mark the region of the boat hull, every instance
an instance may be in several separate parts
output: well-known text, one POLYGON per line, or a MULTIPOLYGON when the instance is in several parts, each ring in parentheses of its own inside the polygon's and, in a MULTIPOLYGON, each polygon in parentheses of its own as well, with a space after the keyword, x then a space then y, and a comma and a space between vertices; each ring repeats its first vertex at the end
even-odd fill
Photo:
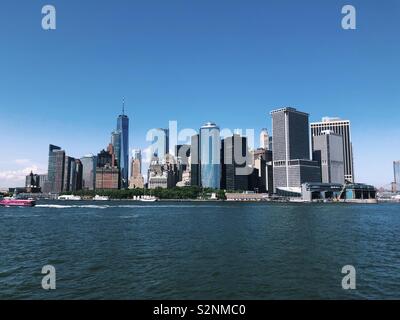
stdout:
POLYGON ((9 207, 32 207, 36 205, 36 202, 33 200, 0 200, 0 206, 9 207))

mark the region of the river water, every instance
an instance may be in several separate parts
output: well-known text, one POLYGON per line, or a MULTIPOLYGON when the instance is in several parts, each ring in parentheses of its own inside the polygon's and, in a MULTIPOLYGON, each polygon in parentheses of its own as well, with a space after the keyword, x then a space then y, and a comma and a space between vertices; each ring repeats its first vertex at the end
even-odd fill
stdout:
POLYGON ((42 202, 33 208, 0 208, 0 299, 389 299, 400 299, 400 204, 363 205, 335 204, 280 204, 276 203, 178 202, 140 203, 127 201, 95 202, 42 202), (56 289, 49 291, 41 289, 43 265, 53 265, 56 269, 56 289), (356 290, 343 290, 341 268, 351 264, 356 270, 356 290))

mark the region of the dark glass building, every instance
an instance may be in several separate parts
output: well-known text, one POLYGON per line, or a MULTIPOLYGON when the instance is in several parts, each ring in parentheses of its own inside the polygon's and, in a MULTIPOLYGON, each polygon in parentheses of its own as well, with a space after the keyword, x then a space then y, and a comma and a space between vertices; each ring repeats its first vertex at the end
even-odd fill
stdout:
POLYGON ((226 138, 222 141, 222 169, 221 188, 231 191, 245 191, 249 190, 249 177, 252 173, 251 162, 249 163, 250 156, 248 151, 247 138, 236 134, 226 138))
POLYGON ((65 151, 58 147, 59 146, 50 145, 49 148, 48 174, 49 192, 54 193, 61 193, 63 190, 64 177, 65 157, 65 151))
POLYGON ((191 152, 191 185, 194 186, 201 186, 200 179, 200 166, 199 161, 200 163, 200 159, 199 157, 200 153, 199 146, 200 148, 199 139, 199 134, 192 136, 191 141, 190 154, 191 152))
POLYGON ((128 188, 129 184, 128 176, 129 172, 129 118, 124 113, 124 107, 122 113, 117 120, 117 131, 119 131, 121 135, 120 140, 120 157, 119 161, 120 177, 120 185, 122 189, 128 188))

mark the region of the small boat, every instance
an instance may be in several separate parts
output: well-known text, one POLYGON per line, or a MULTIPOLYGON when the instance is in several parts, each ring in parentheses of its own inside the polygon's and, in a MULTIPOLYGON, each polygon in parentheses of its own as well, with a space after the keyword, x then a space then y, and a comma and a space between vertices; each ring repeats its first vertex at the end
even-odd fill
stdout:
POLYGON ((36 203, 34 200, 26 200, 11 198, 3 198, 5 199, 0 199, 0 206, 9 207, 33 207, 37 204, 36 203))
POLYGON ((95 201, 109 201, 109 197, 107 196, 101 196, 97 195, 92 199, 95 201))
POLYGON ((156 202, 158 199, 156 197, 152 196, 144 196, 140 198, 139 201, 146 202, 156 202))
POLYGON ((56 198, 59 200, 75 201, 78 201, 83 199, 79 196, 69 195, 63 195, 56 198))

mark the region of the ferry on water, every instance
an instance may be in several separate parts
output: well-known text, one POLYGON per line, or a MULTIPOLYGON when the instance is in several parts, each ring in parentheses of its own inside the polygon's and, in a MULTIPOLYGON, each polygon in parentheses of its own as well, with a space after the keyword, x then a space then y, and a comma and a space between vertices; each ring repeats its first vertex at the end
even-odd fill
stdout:
POLYGON ((73 201, 78 201, 83 199, 79 196, 69 195, 62 195, 57 198, 58 200, 73 201))
POLYGON ((8 197, 2 198, 0 195, 0 206, 7 207, 34 207, 36 204, 35 200, 29 199, 28 200, 18 199, 14 196, 15 197, 8 197))
POLYGON ((92 199, 95 201, 108 201, 110 200, 108 196, 101 196, 97 195, 92 199))

